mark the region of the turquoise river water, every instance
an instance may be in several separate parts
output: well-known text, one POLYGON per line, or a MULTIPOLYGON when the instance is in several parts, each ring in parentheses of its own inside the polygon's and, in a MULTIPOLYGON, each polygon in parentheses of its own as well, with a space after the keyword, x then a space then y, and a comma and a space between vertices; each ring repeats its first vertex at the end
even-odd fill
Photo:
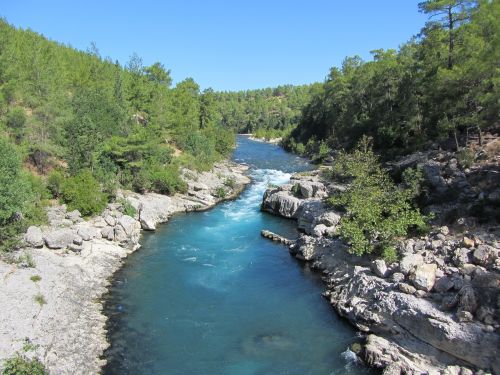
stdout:
POLYGON ((109 318, 108 335, 111 345, 105 354, 108 364, 104 369, 103 374, 221 374, 240 375, 275 374, 369 374, 369 370, 354 364, 348 346, 357 340, 354 330, 338 317, 321 295, 322 285, 319 276, 290 256, 285 247, 262 238, 259 231, 267 229, 292 238, 297 236, 295 222, 259 211, 263 193, 269 183, 279 184, 287 182, 292 172, 310 169, 306 161, 284 151, 278 146, 252 141, 240 135, 233 157, 235 161, 249 165, 252 182, 238 199, 224 203, 208 211, 177 215, 155 232, 144 234, 141 249, 130 256, 116 275, 105 305, 105 311, 109 318))

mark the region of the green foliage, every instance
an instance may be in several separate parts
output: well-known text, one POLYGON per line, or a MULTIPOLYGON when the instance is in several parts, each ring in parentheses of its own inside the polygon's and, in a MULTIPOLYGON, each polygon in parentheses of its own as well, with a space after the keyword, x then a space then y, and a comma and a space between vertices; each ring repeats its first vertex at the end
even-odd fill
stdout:
POLYGON ((57 170, 52 170, 49 174, 47 178, 47 187, 51 193, 54 198, 58 198, 61 196, 62 192, 62 187, 64 183, 64 179, 65 179, 64 175, 61 171, 57 170))
POLYGON ((459 163, 462 168, 468 168, 472 166, 475 160, 475 156, 473 151, 469 149, 463 149, 458 152, 457 157, 459 163))
POLYGON ((347 190, 329 198, 330 205, 344 207, 346 212, 340 222, 340 236, 351 245, 351 252, 360 255, 372 252, 377 249, 381 249, 383 256, 391 257, 389 247, 393 247, 397 238, 406 236, 410 228, 424 227, 426 219, 412 203, 418 192, 419 182, 419 175, 415 172, 404 175, 404 186, 397 186, 391 179, 387 173, 380 165, 378 159, 373 152, 368 139, 364 137, 352 153, 342 153, 337 157, 333 170, 336 175, 347 180, 349 184, 347 190))
POLYGON ((382 247, 381 255, 380 253, 382 259, 387 263, 385 264, 391 264, 396 262, 400 259, 399 258, 398 254, 394 246, 387 246, 383 248, 382 247))
POLYGON ((19 257, 17 260, 18 265, 19 264, 21 264, 25 267, 30 268, 35 268, 36 266, 36 264, 31 254, 27 252, 23 252, 19 257))
POLYGON ((2 371, 2 375, 48 375, 48 371, 44 367, 42 363, 37 359, 30 359, 24 355, 17 353, 14 357, 8 358, 5 362, 2 371))
POLYGON ((34 296, 34 298, 35 302, 39 304, 41 306, 42 306, 48 303, 47 302, 44 296, 40 293, 34 296))
POLYGON ((429 0, 420 4, 420 9, 430 17, 429 21, 421 31, 420 36, 403 45, 399 50, 374 50, 372 61, 363 61, 358 56, 346 58, 340 68, 332 68, 324 84, 312 91, 310 100, 304 108, 298 126, 283 142, 288 149, 296 152, 298 143, 306 144, 306 153, 314 157, 313 147, 309 147, 309 140, 324 141, 333 149, 352 149, 365 134, 374 139, 374 148, 386 158, 414 151, 438 140, 443 140, 466 130, 469 126, 489 127, 497 123, 500 110, 500 96, 498 72, 498 62, 500 55, 500 24, 497 20, 500 15, 500 3, 496 1, 429 0))
POLYGON ((234 177, 231 176, 231 177, 226 178, 224 182, 224 185, 232 189, 234 189, 236 185, 236 181, 234 177))
POLYGON ((42 277, 41 279, 41 276, 37 275, 34 275, 30 277, 30 280, 34 282, 38 282, 41 281, 42 277))
POLYGON ((65 203, 67 203, 69 210, 73 210, 77 209, 84 216, 90 216, 100 213, 106 207, 107 201, 106 194, 102 193, 100 185, 89 170, 84 170, 75 176, 69 177, 65 180, 62 189, 62 197, 65 203))
POLYGON ((133 217, 136 215, 137 211, 133 205, 127 200, 122 198, 117 201, 122 205, 123 213, 124 214, 133 217))
POLYGON ((220 199, 222 199, 226 198, 227 195, 227 191, 222 187, 217 187, 215 191, 215 196, 220 199))
POLYGON ((154 166, 150 167, 147 171, 147 180, 150 182, 151 190, 161 194, 172 195, 176 192, 187 192, 187 185, 180 177, 178 167, 171 165, 166 167, 158 166, 154 166))

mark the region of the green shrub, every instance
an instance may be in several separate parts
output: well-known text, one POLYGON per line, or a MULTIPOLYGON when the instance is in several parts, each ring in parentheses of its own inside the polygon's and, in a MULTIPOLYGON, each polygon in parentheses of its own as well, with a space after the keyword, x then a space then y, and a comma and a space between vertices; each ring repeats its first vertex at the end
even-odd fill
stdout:
POLYGON ((304 155, 306 151, 306 147, 301 143, 300 142, 296 144, 295 143, 295 148, 291 150, 299 155, 304 155))
POLYGON ((41 306, 42 306, 48 303, 47 302, 44 296, 40 293, 38 293, 38 294, 34 296, 34 300, 41 306))
POLYGON ((48 371, 44 367, 42 363, 37 359, 29 359, 24 355, 17 353, 15 356, 6 360, 3 367, 2 372, 3 375, 48 375, 48 371))
POLYGON ((14 107, 7 113, 6 118, 6 122, 7 126, 14 130, 16 133, 22 130, 24 127, 26 123, 27 117, 26 119, 26 114, 23 108, 18 107, 14 107))
POLYGON ((79 210, 83 216, 91 216, 100 213, 106 207, 107 201, 106 195, 102 193, 100 185, 89 170, 84 170, 75 176, 65 179, 62 188, 62 197, 65 203, 67 203, 69 210, 79 210))
POLYGON ((218 187, 215 192, 215 196, 220 199, 224 199, 227 195, 227 194, 226 190, 222 187, 218 187))
POLYGON ((462 149, 457 155, 457 159, 461 167, 465 169, 466 168, 470 168, 473 164, 475 160, 475 156, 473 151, 469 149, 462 149))
POLYGON ((399 257, 395 247, 391 246, 387 246, 382 249, 381 254, 380 254, 382 259, 389 265, 398 261, 399 257))
POLYGON ((235 178, 231 176, 231 177, 226 178, 224 182, 224 185, 232 189, 236 186, 236 182, 235 178))
POLYGON ((392 257, 388 249, 393 247, 398 237, 405 237, 411 228, 425 227, 426 219, 414 205, 414 199, 418 194, 419 176, 417 172, 408 172, 403 176, 405 180, 403 186, 397 186, 381 166, 371 147, 370 141, 365 137, 360 142, 355 150, 351 154, 341 153, 337 158, 333 170, 350 181, 347 191, 338 193, 328 199, 331 205, 343 207, 346 211, 340 222, 340 236, 351 245, 351 252, 360 255, 373 252, 378 249, 383 256, 392 257))
POLYGON ((122 198, 117 201, 122 205, 123 211, 124 214, 129 216, 133 217, 136 215, 137 211, 133 205, 128 201, 127 200, 122 198))
POLYGON ((187 192, 187 185, 181 178, 179 172, 178 167, 172 165, 167 166, 153 166, 148 170, 148 174, 147 178, 151 184, 151 189, 156 192, 161 194, 172 195, 178 192, 187 192))
POLYGON ((34 282, 37 282, 41 280, 42 279, 41 276, 37 275, 34 275, 30 277, 30 280, 34 282))
POLYGON ((47 186, 49 190, 54 198, 58 198, 61 196, 62 192, 62 187, 65 179, 64 175, 61 171, 57 170, 54 170, 49 173, 47 180, 47 186))

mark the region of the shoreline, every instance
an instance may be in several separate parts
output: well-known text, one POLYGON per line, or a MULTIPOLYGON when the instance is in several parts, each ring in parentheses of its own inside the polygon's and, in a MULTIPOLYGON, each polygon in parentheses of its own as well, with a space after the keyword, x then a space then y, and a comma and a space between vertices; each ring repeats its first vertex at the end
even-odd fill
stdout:
POLYGON ((437 227, 430 235, 404 240, 399 245, 400 263, 388 264, 371 256, 359 257, 348 252, 348 248, 335 234, 341 216, 323 203, 323 199, 332 191, 344 189, 342 185, 325 182, 316 170, 307 174, 293 174, 288 184, 268 189, 264 194, 261 209, 276 215, 296 220, 298 230, 302 233, 297 241, 293 241, 266 230, 260 232, 263 237, 286 245, 293 256, 321 274, 326 289, 323 295, 341 318, 345 319, 364 336, 364 345, 351 348, 368 366, 384 370, 383 374, 422 374, 464 375, 498 373, 500 364, 496 351, 500 344, 499 326, 490 312, 494 307, 500 279, 495 267, 499 249, 498 234, 491 233, 487 227, 476 227, 473 232, 458 232, 445 226, 437 227), (483 251, 489 255, 481 257, 483 251))
POLYGON ((137 211, 133 218, 123 213, 119 204, 113 203, 99 216, 86 221, 73 212, 68 213, 63 205, 49 209, 49 218, 51 225, 41 228, 35 237, 26 235, 25 240, 33 245, 20 250, 20 254, 30 254, 34 267, 25 267, 0 261, 0 302, 0 363, 21 351, 26 338, 35 349, 25 354, 29 358, 37 357, 52 374, 82 374, 99 373, 106 362, 101 356, 108 347, 106 324, 108 317, 104 315, 103 298, 112 282, 113 275, 122 267, 125 258, 140 247, 139 242, 142 230, 153 231, 158 224, 167 222, 172 215, 177 213, 207 210, 222 202, 237 198, 251 181, 246 174, 248 167, 228 160, 217 164, 210 172, 183 171, 183 176, 188 184, 188 193, 171 196, 149 193, 143 195, 126 191, 119 192, 137 211), (217 191, 220 187, 226 191, 226 196, 218 197, 217 191), (29 280, 34 276, 40 276, 40 281, 29 280))

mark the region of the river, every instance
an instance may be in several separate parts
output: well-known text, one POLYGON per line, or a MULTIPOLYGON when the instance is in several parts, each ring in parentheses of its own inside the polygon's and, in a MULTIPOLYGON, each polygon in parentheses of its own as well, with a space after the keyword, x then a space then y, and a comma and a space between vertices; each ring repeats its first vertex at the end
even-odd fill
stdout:
POLYGON ((263 192, 269 184, 287 183, 291 173, 312 168, 306 161, 286 152, 278 146, 252 141, 240 135, 233 158, 236 162, 248 164, 253 181, 238 199, 224 203, 206 212, 176 215, 154 233, 145 233, 141 242, 142 248, 128 257, 122 269, 116 274, 105 305, 105 312, 109 316, 108 335, 111 345, 104 355, 108 362, 103 374, 229 374, 234 375, 281 374, 367 374, 370 370, 353 364, 345 349, 356 340, 355 330, 338 317, 320 294, 323 289, 319 276, 290 256, 286 248, 260 237, 261 228, 293 238, 297 236, 295 222, 264 213, 259 210, 263 192))

